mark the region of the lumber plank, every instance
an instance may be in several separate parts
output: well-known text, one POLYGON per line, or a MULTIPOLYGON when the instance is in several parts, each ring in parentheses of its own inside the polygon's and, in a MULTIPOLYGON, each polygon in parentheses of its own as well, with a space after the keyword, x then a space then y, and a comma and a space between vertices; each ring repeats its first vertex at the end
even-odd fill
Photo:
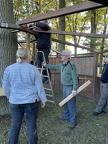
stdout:
POLYGON ((17 32, 21 31, 35 35, 37 33, 32 30, 25 27, 20 26, 15 24, 1 23, 0 24, 0 28, 5 28, 9 29, 20 30, 17 32))
MULTIPOLYGON (((89 80, 86 82, 77 89, 77 94, 80 92, 90 84, 91 84, 91 81, 89 80)), ((75 97, 71 94, 59 103, 59 106, 62 106, 72 98, 75 97)))
POLYGON ((0 96, 5 96, 4 92, 2 87, 0 87, 0 96))
POLYGON ((67 7, 59 9, 60 10, 53 11, 43 14, 33 17, 29 18, 19 21, 16 22, 18 23, 16 24, 21 25, 29 23, 36 22, 41 20, 50 19, 66 15, 77 13, 90 10, 98 8, 105 7, 104 5, 100 4, 90 1, 85 1, 87 2, 84 2, 77 4, 67 7))
POLYGON ((37 30, 33 31, 32 29, 26 28, 15 24, 1 23, 0 24, 0 28, 14 29, 15 31, 12 32, 20 32, 21 31, 26 32, 31 34, 36 35, 36 32, 41 32, 45 33, 58 34, 66 35, 79 36, 87 37, 100 38, 108 38, 108 35, 102 34, 87 33, 73 32, 66 31, 54 30, 45 31, 41 30, 37 30))
POLYGON ((86 49, 93 52, 97 52, 96 51, 90 48, 87 48, 87 47, 76 44, 73 44, 69 42, 65 42, 57 39, 52 38, 52 41, 58 42, 64 44, 77 47, 84 49, 86 49))
POLYGON ((66 35, 79 36, 87 37, 98 38, 108 38, 108 35, 102 34, 88 33, 74 32, 65 31, 55 30, 44 31, 42 30, 34 30, 37 32, 49 33, 54 34, 59 34, 66 35))
MULTIPOLYGON (((73 44, 69 42, 64 41, 57 39, 52 38, 52 41, 64 44, 77 47, 84 49, 86 49, 95 53, 97 53, 97 51, 87 47, 76 44, 73 44)), ((22 40, 18 41, 18 43, 26 43, 26 41, 25 40, 22 40)), ((36 39, 31 39, 30 42, 32 42, 36 41, 36 39)))

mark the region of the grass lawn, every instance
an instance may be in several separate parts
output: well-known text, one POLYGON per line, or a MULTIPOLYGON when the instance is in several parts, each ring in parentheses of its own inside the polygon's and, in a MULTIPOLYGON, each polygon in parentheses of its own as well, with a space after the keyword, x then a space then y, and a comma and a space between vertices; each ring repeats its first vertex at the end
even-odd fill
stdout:
MULTIPOLYGON (((62 99, 62 93, 58 91, 54 91, 56 99, 57 104, 57 108, 55 108, 53 104, 48 103, 45 108, 40 108, 38 115, 37 128, 38 126, 38 137, 39 139, 38 144, 105 144, 106 142, 106 114, 104 113, 100 114, 102 115, 96 116, 94 117, 92 114, 95 108, 97 103, 90 99, 79 96, 77 96, 77 126, 72 130, 67 130, 68 122, 64 121, 58 121, 58 115, 61 115, 63 112, 63 107, 59 107, 58 104, 62 99)), ((8 133, 10 126, 11 118, 10 120, 10 115, 3 115, 5 116, 0 116, 0 144, 7 144, 8 138, 8 133)), ((27 144, 27 136, 25 124, 25 120, 24 118, 20 133, 19 144, 27 144)))

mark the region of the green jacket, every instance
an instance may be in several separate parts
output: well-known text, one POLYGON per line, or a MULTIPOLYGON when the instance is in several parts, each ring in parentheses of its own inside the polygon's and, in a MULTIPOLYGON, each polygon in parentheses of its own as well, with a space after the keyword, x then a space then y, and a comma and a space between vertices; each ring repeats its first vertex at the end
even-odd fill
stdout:
POLYGON ((63 63, 56 65, 51 65, 47 64, 46 67, 50 69, 57 70, 59 70, 61 74, 61 84, 64 85, 68 86, 72 85, 73 86, 73 90, 77 90, 78 86, 78 79, 77 70, 74 64, 73 63, 68 61, 66 64, 61 64, 63 63))

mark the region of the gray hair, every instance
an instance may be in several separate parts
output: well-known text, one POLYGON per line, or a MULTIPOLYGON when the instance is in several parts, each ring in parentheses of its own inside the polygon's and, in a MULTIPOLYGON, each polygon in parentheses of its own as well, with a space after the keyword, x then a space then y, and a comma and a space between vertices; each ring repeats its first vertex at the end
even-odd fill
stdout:
POLYGON ((16 61, 17 63, 21 63, 24 58, 25 60, 28 56, 29 51, 30 52, 28 48, 22 47, 20 49, 19 47, 16 53, 16 61))
POLYGON ((63 50, 62 53, 66 53, 67 57, 68 55, 70 59, 71 57, 71 55, 69 51, 67 50, 63 50))

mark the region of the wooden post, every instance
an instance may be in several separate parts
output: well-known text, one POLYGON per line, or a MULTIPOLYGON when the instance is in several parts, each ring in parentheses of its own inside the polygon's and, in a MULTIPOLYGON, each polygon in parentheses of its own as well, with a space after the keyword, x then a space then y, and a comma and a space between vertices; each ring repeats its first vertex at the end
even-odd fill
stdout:
POLYGON ((94 61, 93 65, 94 63, 93 68, 93 99, 95 99, 96 93, 96 80, 97 74, 97 70, 98 60, 97 62, 98 58, 96 52, 94 55, 94 61))
POLYGON ((35 50, 36 52, 35 47, 35 43, 34 42, 32 43, 33 47, 33 62, 36 62, 36 53, 35 50))
POLYGON ((0 87, 0 96, 5 96, 5 94, 2 87, 0 87))
POLYGON ((29 50, 30 48, 30 33, 27 33, 26 36, 26 46, 29 50))

